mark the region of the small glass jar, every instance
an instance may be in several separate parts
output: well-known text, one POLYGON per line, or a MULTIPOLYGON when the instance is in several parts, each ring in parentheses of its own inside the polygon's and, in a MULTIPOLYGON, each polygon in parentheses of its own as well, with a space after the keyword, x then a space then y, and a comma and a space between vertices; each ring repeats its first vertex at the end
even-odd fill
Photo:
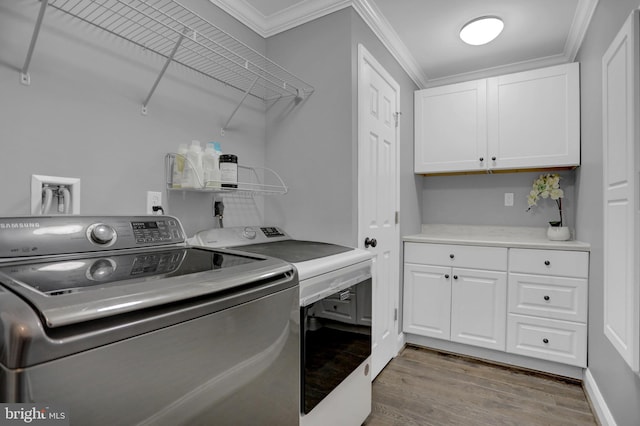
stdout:
POLYGON ((221 187, 226 188, 237 188, 238 174, 238 169, 237 165, 238 161, 237 156, 232 154, 222 154, 219 158, 219 165, 221 180, 221 187))

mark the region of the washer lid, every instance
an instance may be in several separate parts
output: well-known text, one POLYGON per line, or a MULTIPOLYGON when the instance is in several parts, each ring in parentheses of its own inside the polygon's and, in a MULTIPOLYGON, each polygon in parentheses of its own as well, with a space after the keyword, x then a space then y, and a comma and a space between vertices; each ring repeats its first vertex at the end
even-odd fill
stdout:
POLYGON ((238 250, 274 257, 284 260, 291 263, 298 263, 343 253, 354 250, 353 248, 327 243, 311 241, 288 240, 279 241, 240 246, 235 248, 238 250))
POLYGON ((279 260, 201 248, 166 248, 162 249, 115 251, 90 254, 47 257, 35 260, 6 263, 0 266, 0 283, 27 301, 39 312, 48 327, 56 327, 110 316, 202 296, 228 292, 235 287, 250 285, 254 282, 259 283, 267 278, 292 270, 291 266, 279 260))

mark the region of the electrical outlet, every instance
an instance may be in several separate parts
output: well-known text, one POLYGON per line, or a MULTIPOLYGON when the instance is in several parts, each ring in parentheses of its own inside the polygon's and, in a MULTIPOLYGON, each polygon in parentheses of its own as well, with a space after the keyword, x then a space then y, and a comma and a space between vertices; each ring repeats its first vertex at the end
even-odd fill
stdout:
POLYGON ((504 196, 504 206, 513 207, 514 205, 514 193, 505 193, 504 196))
POLYGON ((153 211, 153 206, 161 206, 162 204, 162 194, 161 192, 151 191, 147 191, 147 202, 146 213, 149 214, 155 214, 157 213, 153 211))

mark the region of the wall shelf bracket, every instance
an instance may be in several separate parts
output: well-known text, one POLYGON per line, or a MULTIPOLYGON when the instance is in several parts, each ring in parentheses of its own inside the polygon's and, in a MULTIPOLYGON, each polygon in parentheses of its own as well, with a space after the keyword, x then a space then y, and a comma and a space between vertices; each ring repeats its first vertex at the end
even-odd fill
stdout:
POLYGON ((239 103, 233 111, 228 119, 221 129, 221 136, 225 136, 225 131, 232 119, 233 118, 240 107, 244 102, 257 82, 259 77, 256 77, 251 85, 245 92, 243 97, 242 98, 239 103))
MULTIPOLYGON (((147 106, 160 81, 163 77, 168 67, 173 60, 185 36, 185 35, 189 33, 189 29, 185 28, 175 44, 171 52, 167 58, 164 65, 156 79, 148 95, 143 104, 141 113, 142 112, 143 115, 147 115, 147 106)), ((195 32, 192 37, 195 39, 195 32)))
POLYGON ((20 78, 20 82, 24 85, 30 85, 30 76, 28 72, 29 67, 35 48, 42 24, 47 6, 48 4, 48 0, 41 0, 41 4, 34 29, 29 47, 25 61, 23 66, 21 70, 20 78))

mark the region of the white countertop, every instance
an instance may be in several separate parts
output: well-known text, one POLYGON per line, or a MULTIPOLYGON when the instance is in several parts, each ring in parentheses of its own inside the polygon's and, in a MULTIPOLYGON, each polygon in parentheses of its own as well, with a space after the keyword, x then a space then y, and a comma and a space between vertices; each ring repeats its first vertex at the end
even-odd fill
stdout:
POLYGON ((452 225, 440 225, 430 224, 422 226, 421 233, 402 237, 404 242, 410 242, 470 245, 489 246, 514 248, 552 249, 561 250, 590 251, 590 244, 576 240, 564 241, 549 241, 546 234, 546 228, 528 227, 496 226, 452 225))

